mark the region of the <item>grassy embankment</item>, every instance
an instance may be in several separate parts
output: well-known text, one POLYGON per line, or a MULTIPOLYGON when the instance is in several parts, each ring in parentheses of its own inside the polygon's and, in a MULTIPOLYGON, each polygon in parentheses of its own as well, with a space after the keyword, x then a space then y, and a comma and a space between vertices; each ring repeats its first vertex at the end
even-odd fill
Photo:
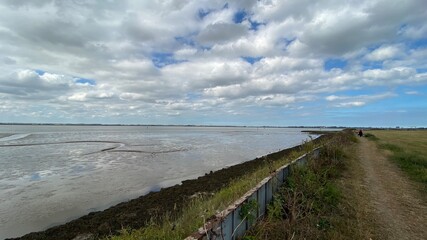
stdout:
POLYGON ((246 240, 265 239, 366 239, 377 237, 374 220, 364 210, 367 201, 358 189, 360 188, 360 172, 358 168, 355 147, 356 137, 350 132, 338 134, 322 151, 321 157, 305 166, 293 168, 292 173, 286 183, 274 197, 274 201, 268 208, 268 216, 254 226, 244 239, 246 240))
POLYGON ((427 194, 427 130, 377 130, 375 131, 368 131, 366 135, 368 139, 376 141, 381 148, 388 150, 392 153, 390 159, 398 165, 409 177, 411 179, 421 184, 421 191, 425 197, 427 194))
POLYGON ((160 219, 152 219, 148 226, 141 229, 124 229, 120 236, 112 236, 107 239, 114 240, 152 239, 183 239, 195 231, 202 226, 206 219, 224 209, 257 184, 274 170, 296 158, 306 152, 310 151, 315 147, 312 142, 303 143, 302 151, 294 152, 278 161, 268 162, 255 171, 235 180, 228 186, 215 193, 209 194, 201 194, 189 200, 188 206, 183 209, 181 215, 175 219, 167 216, 160 219))

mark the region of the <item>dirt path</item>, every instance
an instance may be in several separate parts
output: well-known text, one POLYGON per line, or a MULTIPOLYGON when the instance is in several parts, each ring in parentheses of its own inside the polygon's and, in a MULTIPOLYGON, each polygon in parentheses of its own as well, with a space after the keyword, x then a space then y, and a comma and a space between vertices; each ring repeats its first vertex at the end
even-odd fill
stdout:
POLYGON ((360 138, 360 143, 358 148, 360 163, 364 173, 364 187, 367 191, 369 196, 371 207, 373 210, 374 218, 378 220, 379 231, 381 232, 384 239, 427 239, 427 206, 420 195, 415 186, 404 174, 401 170, 386 158, 385 153, 381 151, 377 148, 375 143, 364 138, 360 138))

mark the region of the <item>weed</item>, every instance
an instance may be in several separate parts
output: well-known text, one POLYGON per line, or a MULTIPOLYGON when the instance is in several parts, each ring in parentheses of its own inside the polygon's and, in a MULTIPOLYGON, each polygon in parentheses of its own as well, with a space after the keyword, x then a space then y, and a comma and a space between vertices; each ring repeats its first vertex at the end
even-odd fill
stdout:
POLYGON ((284 204, 283 199, 276 197, 275 197, 272 202, 268 205, 267 206, 267 210, 268 214, 267 217, 272 220, 277 219, 282 219, 285 213, 284 208, 284 204))
POLYGON ((248 221, 253 222, 256 218, 256 214, 258 210, 259 207, 257 201, 253 199, 250 200, 242 205, 239 214, 242 220, 243 219, 248 219, 248 221))
MULTIPOLYGON (((248 236, 254 236, 258 239, 300 239, 309 238, 311 239, 322 238, 326 239, 334 234, 343 237, 338 231, 340 226, 334 218, 335 214, 340 214, 340 210, 339 205, 342 198, 342 193, 333 180, 341 176, 341 172, 347 168, 344 160, 348 157, 343 147, 354 142, 354 136, 352 132, 337 133, 322 149, 319 159, 310 161, 305 166, 292 166, 291 171, 292 174, 288 177, 285 183, 274 196, 272 201, 267 208, 267 217, 250 230, 248 236)), ((352 236, 344 236, 348 239, 352 236)))

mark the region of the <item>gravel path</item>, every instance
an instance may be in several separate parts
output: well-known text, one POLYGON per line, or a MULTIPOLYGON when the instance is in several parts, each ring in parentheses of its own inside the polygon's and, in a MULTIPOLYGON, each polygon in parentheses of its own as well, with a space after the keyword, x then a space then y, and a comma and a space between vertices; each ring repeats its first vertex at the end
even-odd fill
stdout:
POLYGON ((427 239, 427 206, 417 189, 415 183, 411 182, 397 166, 388 160, 385 153, 377 148, 375 143, 364 138, 360 138, 360 143, 358 147, 360 163, 365 175, 364 182, 374 211, 375 217, 379 221, 380 231, 385 239, 427 239))

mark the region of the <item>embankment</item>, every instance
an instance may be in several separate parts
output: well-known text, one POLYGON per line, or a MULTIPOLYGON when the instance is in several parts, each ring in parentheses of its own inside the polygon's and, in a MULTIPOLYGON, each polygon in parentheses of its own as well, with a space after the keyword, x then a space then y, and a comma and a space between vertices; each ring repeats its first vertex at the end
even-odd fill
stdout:
MULTIPOLYGON (((227 185, 234 180, 257 169, 261 166, 269 162, 278 160, 290 154, 294 151, 301 149, 301 146, 296 146, 272 154, 213 172, 195 179, 183 181, 182 184, 162 189, 158 192, 153 192, 135 199, 122 203, 100 212, 94 212, 65 224, 48 229, 44 231, 31 233, 17 239, 74 239, 76 236, 89 235, 94 238, 117 234, 123 228, 130 228, 135 229, 143 227, 150 219, 159 217, 169 213, 172 217, 178 215, 183 206, 187 203, 189 198, 196 193, 205 192, 210 193, 215 192, 227 185)), ((312 141, 319 143, 330 136, 327 134, 312 141)))

